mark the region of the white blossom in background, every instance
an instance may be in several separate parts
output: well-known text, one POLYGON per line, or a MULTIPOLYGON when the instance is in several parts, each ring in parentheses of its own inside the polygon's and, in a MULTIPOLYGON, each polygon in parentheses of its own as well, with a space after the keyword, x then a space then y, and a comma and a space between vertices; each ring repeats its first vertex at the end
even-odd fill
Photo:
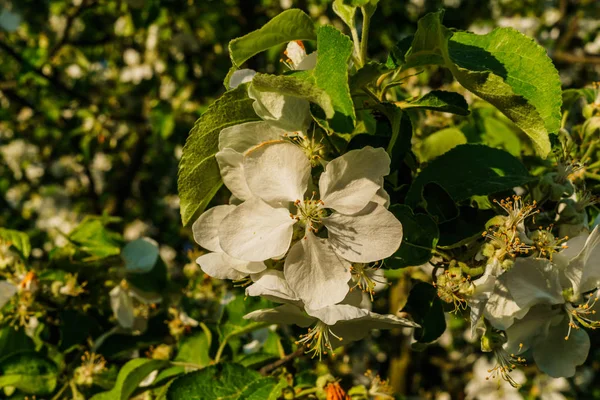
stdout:
POLYGON ((115 286, 109 293, 111 306, 113 314, 119 325, 121 327, 134 333, 140 333, 146 330, 149 313, 149 308, 151 304, 161 303, 162 297, 156 294, 142 292, 131 287, 123 280, 119 285, 115 286))
MULTIPOLYGON (((524 398, 519 392, 517 388, 513 387, 510 383, 500 378, 494 379, 490 378, 490 372, 495 367, 494 362, 489 360, 485 356, 481 356, 473 365, 473 375, 465 387, 466 399, 469 400, 523 400, 524 398)), ((519 370, 515 370, 513 374, 516 381, 521 382, 525 382, 525 374, 519 370)))

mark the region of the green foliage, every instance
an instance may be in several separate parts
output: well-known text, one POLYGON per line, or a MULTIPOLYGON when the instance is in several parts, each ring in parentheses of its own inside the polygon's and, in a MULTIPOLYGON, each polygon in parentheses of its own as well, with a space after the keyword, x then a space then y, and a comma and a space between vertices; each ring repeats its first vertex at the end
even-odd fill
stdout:
POLYGON ((35 352, 19 352, 0 359, 0 388, 11 386, 17 388, 25 393, 39 395, 48 395, 52 393, 56 387, 58 376, 58 368, 51 360, 35 352))
POLYGON ((126 363, 120 370, 114 386, 110 391, 100 393, 92 397, 92 400, 128 400, 142 381, 153 371, 162 369, 169 365, 168 361, 154 360, 139 358, 140 359, 134 359, 126 363))
POLYGON ((418 152, 419 158, 422 162, 430 161, 438 157, 459 145, 467 143, 467 139, 460 129, 452 127, 453 128, 446 128, 436 132, 426 137, 422 142, 418 152))
POLYGON ((411 290, 406 305, 403 310, 410 313, 421 328, 415 328, 414 337, 417 342, 412 348, 418 350, 423 349, 422 344, 429 343, 439 338, 446 329, 446 324, 444 312, 441 301, 434 286, 424 282, 418 282, 411 290))
POLYGON ((218 134, 224 128, 241 123, 259 120, 252 107, 252 100, 248 98, 247 90, 244 84, 235 89, 227 92, 208 109, 194 125, 187 139, 179 166, 178 189, 181 203, 180 210, 183 224, 187 225, 194 216, 204 210, 222 184, 217 162, 214 156, 218 149, 218 134))
POLYGON ((415 206, 421 202, 424 185, 430 182, 435 182, 445 189, 456 202, 465 200, 475 195, 485 195, 499 192, 531 182, 533 179, 527 170, 521 162, 506 152, 480 145, 471 145, 467 144, 458 146, 429 163, 416 178, 411 186, 407 195, 407 204, 415 206))
POLYGON ((433 90, 425 95, 416 99, 411 100, 405 103, 398 104, 399 107, 403 109, 426 109, 443 112, 447 112, 460 115, 469 115, 468 105, 464 97, 457 93, 438 90, 433 90))
POLYGON ((313 20, 301 10, 297 9, 293 9, 282 12, 257 30, 241 37, 233 40, 229 44, 229 49, 232 62, 234 66, 238 68, 246 61, 253 56, 274 46, 280 45, 295 40, 312 40, 316 39, 313 20))
POLYGON ((560 109, 562 101, 560 82, 557 71, 543 49, 529 38, 514 30, 507 28, 499 28, 486 35, 480 35, 464 32, 452 32, 442 25, 443 11, 429 14, 420 20, 411 48, 406 55, 404 68, 422 66, 433 64, 447 66, 461 85, 498 108, 531 138, 538 154, 545 158, 550 151, 549 133, 557 133, 560 126, 560 109))
POLYGON ((237 364, 224 364, 217 366, 212 366, 199 371, 187 374, 175 380, 168 389, 167 400, 215 400, 227 398, 233 400, 276 400, 280 395, 281 391, 275 379, 270 377, 262 377, 259 373, 237 364))
POLYGON ((316 66, 314 70, 314 78, 317 86, 326 92, 331 99, 332 105, 335 112, 330 124, 334 131, 342 133, 350 133, 353 129, 356 116, 348 85, 348 62, 352 53, 352 43, 350 39, 331 26, 322 26, 317 33, 317 47, 318 53, 316 66))
POLYGON ((91 259, 96 259, 103 258, 120 254, 120 246, 116 243, 114 234, 107 230, 104 223, 100 218, 92 217, 86 217, 69 235, 69 240, 75 244, 80 250, 90 255, 91 259))
POLYGON ((8 242, 13 247, 19 251, 26 260, 29 256, 31 251, 31 246, 28 235, 22 232, 17 231, 8 229, 0 228, 0 241, 8 242))
POLYGON ((397 204, 390 207, 390 210, 402 224, 403 228, 403 240, 399 249, 389 258, 385 260, 385 268, 401 268, 420 265, 429 261, 436 246, 439 236, 438 228, 434 220, 426 214, 414 214, 412 210, 407 205, 397 204))

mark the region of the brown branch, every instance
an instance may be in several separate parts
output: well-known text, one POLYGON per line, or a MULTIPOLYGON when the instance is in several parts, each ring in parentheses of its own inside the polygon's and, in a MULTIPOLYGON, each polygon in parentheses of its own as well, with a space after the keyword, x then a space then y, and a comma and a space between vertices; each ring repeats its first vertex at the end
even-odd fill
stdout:
POLYGON ((264 376, 276 369, 293 360, 294 359, 303 355, 305 351, 304 347, 299 347, 297 350, 272 363, 265 366, 260 369, 259 373, 264 376))
POLYGON ((66 44, 67 44, 74 21, 85 11, 90 8, 96 5, 95 0, 86 1, 86 0, 69 15, 67 17, 66 24, 61 36, 56 44, 50 51, 47 59, 51 61, 61 48, 66 44))
POLYGON ((6 52, 10 56, 14 59, 21 64, 25 66, 39 76, 45 79, 58 89, 69 95, 74 98, 86 104, 92 103, 86 98, 65 85, 58 79, 53 75, 49 75, 43 72, 41 68, 36 67, 28 61, 20 54, 4 41, 0 40, 0 49, 6 52))
POLYGON ((555 51, 552 57, 555 61, 560 62, 576 64, 585 64, 600 65, 600 57, 588 56, 584 56, 586 55, 580 56, 571 54, 561 51, 555 51))

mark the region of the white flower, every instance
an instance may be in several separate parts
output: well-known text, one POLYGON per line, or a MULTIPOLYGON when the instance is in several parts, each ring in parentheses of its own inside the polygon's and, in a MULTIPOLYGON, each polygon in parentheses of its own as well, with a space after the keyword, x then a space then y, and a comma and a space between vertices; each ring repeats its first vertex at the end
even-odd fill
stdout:
MULTIPOLYGON (((490 372, 495 367, 494 363, 489 361, 486 357, 481 357, 473 364, 473 376, 467 384, 465 388, 466 396, 466 400, 522 400, 523 398, 519 393, 518 389, 514 387, 508 382, 502 379, 490 379, 490 372)), ((525 376, 523 372, 516 369, 513 373, 517 381, 525 381, 525 376)))
POLYGON ((390 256, 396 251, 402 241, 402 225, 386 208, 371 200, 381 188, 380 183, 389 172, 390 159, 383 149, 366 148, 351 151, 330 162, 321 175, 318 186, 320 197, 316 198, 316 192, 306 198, 312 165, 300 147, 287 142, 277 142, 258 146, 247 152, 243 160, 244 178, 252 197, 233 210, 223 219, 218 233, 219 243, 224 252, 235 258, 251 261, 262 261, 272 258, 279 259, 287 254, 284 267, 285 278, 294 291, 312 309, 337 303, 344 298, 348 290, 347 282, 350 278, 350 262, 365 263, 377 261, 390 256), (327 238, 315 235, 322 227, 327 230, 327 238), (290 249, 294 233, 294 224, 298 240, 290 249))
POLYGON ((496 298, 500 299, 510 297, 510 302, 517 307, 511 307, 512 315, 527 313, 513 323, 505 327, 508 339, 506 346, 509 352, 521 347, 525 351, 530 348, 537 365, 544 372, 553 377, 569 377, 574 375, 576 366, 581 365, 587 357, 590 346, 590 341, 587 333, 579 327, 595 328, 600 326, 596 316, 596 302, 600 293, 593 293, 586 301, 582 298, 582 294, 598 287, 600 274, 600 260, 597 254, 600 234, 597 227, 589 236, 577 237, 568 242, 570 247, 553 256, 554 264, 546 260, 529 258, 518 259, 513 268, 498 279, 505 287, 505 293, 497 293, 496 298))
POLYGON ((18 286, 9 281, 4 280, 0 282, 0 310, 18 291, 18 286))
POLYGON ((391 315, 382 315, 358 307, 362 300, 361 292, 353 291, 348 294, 341 304, 330 305, 317 309, 312 309, 302 302, 294 300, 294 295, 289 286, 285 285, 282 275, 276 273, 266 278, 259 279, 254 285, 254 295, 267 295, 273 300, 287 303, 275 308, 258 310, 248 314, 243 318, 272 323, 294 324, 304 328, 310 327, 307 334, 301 336, 298 342, 308 347, 311 354, 320 358, 324 354, 346 343, 359 340, 367 336, 372 329, 390 329, 400 327, 419 327, 419 325, 409 320, 391 315))
POLYGON ((317 53, 316 51, 308 55, 307 55, 305 47, 302 41, 295 41, 289 42, 284 53, 288 57, 287 64, 290 69, 297 70, 308 70, 312 69, 316 66, 317 58, 317 53))
POLYGON ((123 281, 109 292, 111 306, 114 315, 121 327, 136 332, 140 332, 145 330, 147 325, 148 310, 148 306, 155 303, 159 303, 163 300, 159 295, 141 292, 130 287, 123 281))
POLYGON ((252 262, 236 259, 224 253, 219 243, 218 232, 220 226, 224 218, 237 207, 233 205, 221 205, 210 209, 202 214, 194 223, 192 227, 195 241, 201 246, 211 252, 198 257, 196 261, 204 272, 210 276, 219 279, 241 280, 251 274, 259 273, 267 268, 263 262, 252 262))
POLYGON ((540 400, 568 400, 561 392, 565 392, 570 390, 570 386, 568 381, 564 378, 553 378, 546 376, 548 375, 538 374, 534 380, 534 386, 538 391, 540 400))

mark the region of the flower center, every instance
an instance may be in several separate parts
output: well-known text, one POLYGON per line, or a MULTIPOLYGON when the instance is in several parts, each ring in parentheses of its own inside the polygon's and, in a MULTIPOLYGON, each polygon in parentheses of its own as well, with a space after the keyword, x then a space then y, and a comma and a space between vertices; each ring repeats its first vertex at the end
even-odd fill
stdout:
POLYGON ((443 301, 447 303, 453 304, 454 308, 453 313, 466 309, 467 305, 467 297, 473 294, 474 290, 474 285, 472 284, 470 276, 463 276, 463 275, 459 268, 454 267, 437 276, 434 286, 437 290, 438 297, 443 301))
POLYGON ((547 258, 552 262, 553 254, 558 252, 568 247, 566 243, 565 243, 568 239, 568 237, 560 238, 556 238, 551 232, 552 226, 545 229, 541 229, 532 233, 531 238, 534 242, 535 247, 538 252, 539 257, 547 258))
POLYGON ((343 339, 331 331, 330 327, 321 321, 319 321, 313 328, 309 328, 307 333, 300 336, 300 338, 295 344, 302 344, 308 348, 307 353, 312 354, 311 358, 318 357, 320 361, 323 354, 327 354, 328 351, 333 352, 330 335, 342 342, 343 339))
POLYGON ((351 289, 352 290, 358 287, 362 291, 369 294, 372 302, 375 291, 376 284, 381 284, 386 285, 387 283, 381 274, 379 277, 376 272, 380 269, 376 266, 370 266, 367 264, 358 263, 352 265, 350 268, 352 279, 355 284, 351 289))
POLYGON ((500 206, 507 214, 505 225, 506 229, 517 229, 517 226, 527 218, 540 212, 536 210, 537 204, 535 200, 530 204, 523 201, 521 197, 516 195, 511 198, 510 197, 499 201, 495 200, 493 201, 500 206))
POLYGON ((326 216, 326 212, 324 208, 324 204, 322 200, 318 199, 314 199, 315 193, 314 191, 310 199, 300 200, 296 200, 294 203, 297 209, 296 215, 290 214, 291 218, 295 219, 308 229, 315 233, 318 232, 322 222, 322 218, 326 216))
MULTIPOLYGON (((494 379, 501 378, 509 383, 512 387, 519 388, 521 385, 509 374, 518 366, 522 366, 526 365, 526 361, 524 358, 514 354, 508 354, 501 346, 493 350, 496 361, 496 365, 487 372, 491 375, 486 377, 486 381, 490 378, 494 379)), ((523 345, 521 343, 519 347, 519 353, 521 350, 523 345)))
POLYGON ((590 295, 585 303, 575 306, 570 303, 565 303, 565 309, 569 318, 569 329, 565 340, 569 339, 572 329, 580 330, 580 326, 591 329, 596 329, 600 327, 600 320, 595 319, 596 310, 593 309, 600 296, 600 291, 597 292, 590 295))

